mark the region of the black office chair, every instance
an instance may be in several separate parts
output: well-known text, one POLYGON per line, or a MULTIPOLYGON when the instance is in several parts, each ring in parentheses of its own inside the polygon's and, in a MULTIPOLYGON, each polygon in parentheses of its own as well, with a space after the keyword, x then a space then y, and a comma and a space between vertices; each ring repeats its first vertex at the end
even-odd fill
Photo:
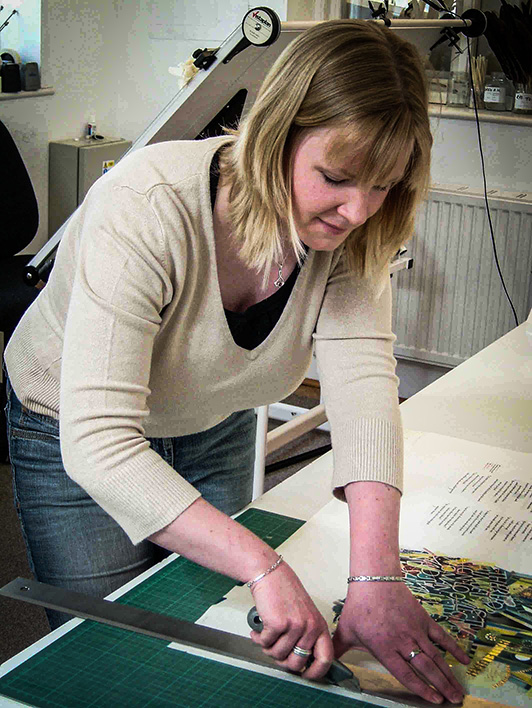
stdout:
MULTIPOLYGON (((39 291, 25 283, 23 278, 24 268, 32 256, 16 255, 30 243, 36 234, 39 222, 38 205, 34 190, 28 173, 18 149, 5 125, 0 120, 0 330, 3 334, 5 347, 24 312, 37 296, 39 291)), ((7 460, 7 441, 4 409, 5 403, 5 380, 0 386, 0 461, 7 460)))

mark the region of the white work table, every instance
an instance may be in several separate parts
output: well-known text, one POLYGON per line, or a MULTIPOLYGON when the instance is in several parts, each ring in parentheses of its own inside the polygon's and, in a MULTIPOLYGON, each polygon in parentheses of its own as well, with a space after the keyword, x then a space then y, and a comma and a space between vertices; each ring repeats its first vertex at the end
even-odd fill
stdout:
MULTIPOLYGON (((526 335, 526 324, 522 324, 401 404, 400 408, 404 429, 438 433, 462 439, 523 452, 532 452, 532 339, 526 335)), ((254 502, 253 506, 310 519, 330 498, 330 483, 334 453, 329 452, 254 502)))
POLYGON ((532 452, 532 338, 526 335, 526 323, 516 328, 401 404, 403 424, 407 429, 439 433, 463 439, 522 452, 532 452))
MULTIPOLYGON (((436 433, 522 452, 532 452, 531 422, 532 418, 532 346, 526 334, 526 325, 521 325, 402 404, 401 409, 405 429, 436 433)), ((331 453, 327 453, 255 501, 250 507, 305 520, 309 519, 331 500, 330 481, 333 461, 331 453)), ((82 620, 73 620, 62 628, 44 638, 0 667, 0 678, 26 661, 72 628, 79 626, 82 620)), ((139 586, 158 570, 152 569, 110 597, 114 599, 133 586, 139 586)), ((0 695, 0 705, 23 705, 0 695)))

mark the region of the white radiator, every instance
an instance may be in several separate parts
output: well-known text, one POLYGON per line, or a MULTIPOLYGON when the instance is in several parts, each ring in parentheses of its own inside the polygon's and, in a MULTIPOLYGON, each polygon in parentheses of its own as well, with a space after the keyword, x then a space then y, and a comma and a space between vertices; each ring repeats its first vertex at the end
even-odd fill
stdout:
MULTIPOLYGON (((415 234, 408 246, 408 254, 414 258, 413 269, 396 273, 392 281, 394 292, 394 331, 397 336, 395 351, 397 357, 447 366, 457 365, 513 328, 515 322, 496 269, 483 194, 478 190, 452 185, 435 185, 418 213, 415 234)), ((488 193, 490 208, 500 266, 520 322, 525 320, 532 305, 532 193, 508 193, 492 190, 488 193)))

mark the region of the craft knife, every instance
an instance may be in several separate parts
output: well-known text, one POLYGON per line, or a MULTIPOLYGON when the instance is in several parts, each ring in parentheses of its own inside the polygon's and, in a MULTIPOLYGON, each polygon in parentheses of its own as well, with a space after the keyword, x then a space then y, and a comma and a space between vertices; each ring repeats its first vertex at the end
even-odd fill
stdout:
MULTIPOLYGON (((351 670, 339 660, 335 659, 324 678, 325 681, 331 684, 337 685, 355 692, 360 693, 361 691, 360 683, 351 670)), ((257 632, 261 632, 263 628, 263 624, 256 607, 252 607, 248 613, 247 620, 249 627, 257 632)))

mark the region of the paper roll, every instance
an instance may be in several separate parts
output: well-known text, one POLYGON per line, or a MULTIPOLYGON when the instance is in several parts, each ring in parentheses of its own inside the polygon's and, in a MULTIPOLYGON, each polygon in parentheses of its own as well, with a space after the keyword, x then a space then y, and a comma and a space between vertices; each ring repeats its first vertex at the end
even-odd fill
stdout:
POLYGON ((21 58, 17 51, 13 49, 6 48, 1 50, 0 57, 2 61, 21 65, 21 58))

